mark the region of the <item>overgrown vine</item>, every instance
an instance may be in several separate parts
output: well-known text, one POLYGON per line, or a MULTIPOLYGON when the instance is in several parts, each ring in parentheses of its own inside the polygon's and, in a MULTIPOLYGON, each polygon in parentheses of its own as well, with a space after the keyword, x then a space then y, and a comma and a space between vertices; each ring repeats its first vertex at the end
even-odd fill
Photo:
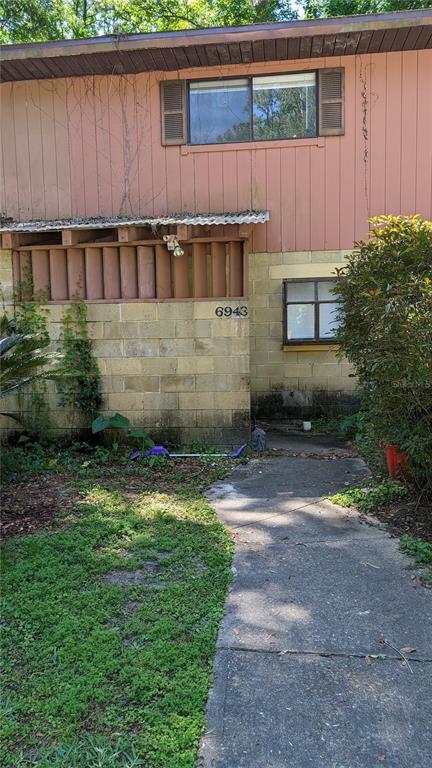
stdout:
POLYGON ((92 352, 87 323, 87 306, 79 297, 74 297, 72 303, 66 310, 61 322, 62 327, 58 343, 58 350, 62 355, 61 374, 57 384, 61 406, 75 409, 87 417, 93 417, 100 407, 102 401, 99 370, 97 362, 92 352))

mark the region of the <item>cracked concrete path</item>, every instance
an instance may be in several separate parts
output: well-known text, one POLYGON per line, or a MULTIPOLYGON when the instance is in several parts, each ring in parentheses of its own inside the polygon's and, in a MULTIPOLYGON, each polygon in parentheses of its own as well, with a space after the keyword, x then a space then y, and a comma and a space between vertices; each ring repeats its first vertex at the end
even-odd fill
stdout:
MULTIPOLYGON (((207 725, 200 752, 199 765, 209 768, 429 768, 432 762, 432 592, 421 586, 412 569, 412 561, 400 553, 397 540, 390 537, 382 527, 363 524, 356 513, 339 508, 322 499, 367 474, 360 459, 346 458, 325 461, 325 451, 315 450, 322 458, 285 457, 256 461, 234 472, 228 482, 216 484, 208 495, 221 520, 231 528, 236 542, 233 587, 227 599, 225 616, 219 633, 213 684, 207 708, 207 725), (406 666, 397 650, 406 647, 415 648, 406 666), (383 638, 392 645, 384 647, 379 638, 383 638), (386 657, 366 661, 366 656, 386 657)), ((307 445, 314 451, 313 437, 307 445)))

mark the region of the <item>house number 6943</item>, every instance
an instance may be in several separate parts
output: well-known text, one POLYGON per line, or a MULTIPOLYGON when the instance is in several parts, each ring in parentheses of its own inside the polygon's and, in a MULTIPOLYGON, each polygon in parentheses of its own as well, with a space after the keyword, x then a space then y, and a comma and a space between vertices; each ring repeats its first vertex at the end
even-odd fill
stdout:
POLYGON ((234 316, 239 317, 248 317, 248 310, 247 306, 238 306, 234 308, 230 306, 220 306, 215 309, 215 315, 218 317, 230 317, 234 316))

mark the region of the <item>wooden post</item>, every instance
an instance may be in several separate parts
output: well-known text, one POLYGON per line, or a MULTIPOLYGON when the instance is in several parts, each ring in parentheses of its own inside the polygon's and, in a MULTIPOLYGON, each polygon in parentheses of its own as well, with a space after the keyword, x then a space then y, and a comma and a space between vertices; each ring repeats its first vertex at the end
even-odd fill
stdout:
POLYGON ((104 294, 105 299, 119 299, 121 296, 120 281, 120 274, 119 255, 118 248, 114 247, 104 247, 102 252, 103 254, 103 272, 104 294))
POLYGON ((244 295, 243 278, 243 246, 242 242, 235 241, 229 243, 229 296, 236 297, 240 297, 244 295))
POLYGON ((206 245, 202 243, 194 243, 192 247, 192 260, 193 282, 193 295, 197 298, 205 298, 208 296, 207 273, 207 257, 206 259, 207 250, 206 245))
POLYGON ((51 300, 55 301, 66 300, 68 299, 68 289, 67 270, 66 253, 65 249, 50 249, 49 254, 50 277, 51 293, 51 300))
POLYGON ((87 299, 104 299, 103 278, 103 273, 102 248, 85 248, 85 269, 86 283, 87 299))
POLYGON ((212 297, 222 297, 226 296, 226 276, 225 272, 226 268, 225 264, 226 260, 226 252, 225 243, 221 242, 213 242, 211 245, 212 273, 212 297))
POLYGON ((35 292, 41 291, 49 299, 50 297, 50 281, 49 258, 48 250, 36 250, 32 252, 32 263, 33 287, 35 292))
POLYGON ((127 299, 133 299, 138 298, 138 283, 137 270, 136 249, 132 246, 120 246, 120 264, 121 286, 121 297, 127 299))
POLYGON ((156 298, 155 258, 155 249, 151 246, 137 246, 137 253, 138 281, 138 292, 139 298, 156 298))
POLYGON ((156 245, 156 294, 157 298, 171 298, 172 294, 171 285, 171 255, 168 251, 165 245, 156 245))

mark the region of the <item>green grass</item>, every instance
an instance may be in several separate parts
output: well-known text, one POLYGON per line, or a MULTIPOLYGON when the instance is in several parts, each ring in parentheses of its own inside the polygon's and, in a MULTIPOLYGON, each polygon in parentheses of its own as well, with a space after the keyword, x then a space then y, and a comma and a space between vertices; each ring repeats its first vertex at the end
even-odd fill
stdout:
POLYGON ((432 543, 418 539, 417 539, 407 534, 401 537, 400 542, 400 547, 403 552, 408 555, 414 557, 416 564, 420 566, 426 566, 428 573, 426 576, 426 580, 432 584, 432 543))
POLYGON ((405 496, 409 493, 407 486, 401 482, 388 478, 380 482, 370 480, 364 481, 364 485, 347 488, 346 490, 329 497, 330 501, 342 507, 355 507, 363 512, 373 512, 374 509, 381 505, 397 501, 405 496))
POLYGON ((223 472, 215 462, 208 462, 198 477, 168 467, 158 491, 146 468, 140 489, 135 475, 131 494, 127 477, 77 479, 82 499, 70 516, 60 520, 53 530, 13 539, 5 546, 3 556, 3 606, 2 621, 4 664, 1 764, 7 768, 135 768, 193 768, 202 729, 218 626, 231 576, 232 542, 202 495, 203 488, 223 472), (142 585, 125 587, 107 582, 103 577, 113 571, 145 569, 145 561, 159 562, 161 571, 149 575, 150 588, 142 585))

